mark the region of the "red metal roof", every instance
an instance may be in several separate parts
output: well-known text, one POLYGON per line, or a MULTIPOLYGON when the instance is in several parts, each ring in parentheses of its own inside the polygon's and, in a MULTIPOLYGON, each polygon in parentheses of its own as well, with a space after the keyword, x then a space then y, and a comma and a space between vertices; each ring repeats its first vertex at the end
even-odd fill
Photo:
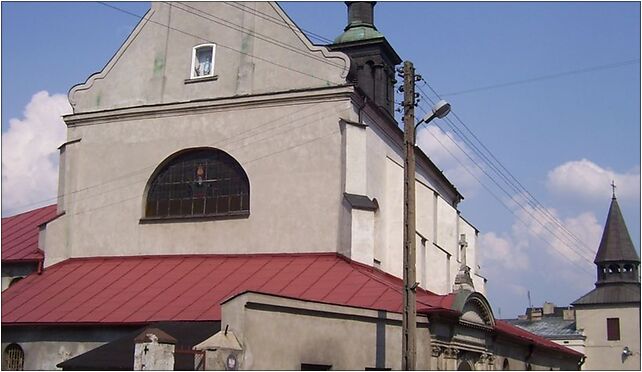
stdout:
MULTIPOLYGON (((379 270, 350 261, 336 254, 324 254, 211 255, 102 257, 70 259, 47 268, 41 275, 30 275, 2 293, 2 324, 33 323, 141 323, 153 321, 196 321, 220 319, 220 303, 227 298, 241 292, 250 290, 314 301, 399 312, 402 304, 401 295, 402 281, 379 270)), ((444 297, 422 290, 418 290, 418 304, 423 307, 439 307, 444 297)))
POLYGON ((43 258, 43 253, 38 248, 38 240, 39 230, 38 226, 56 217, 56 212, 57 208, 55 204, 16 215, 15 216, 7 217, 1 219, 2 237, 1 258, 2 262, 37 261, 43 258))
MULTIPOLYGON (((312 301, 396 312, 401 312, 403 283, 400 279, 368 266, 354 262, 335 253, 314 254, 208 255, 99 257, 70 259, 48 267, 40 274, 32 274, 2 292, 2 325, 63 324, 132 324, 156 321, 204 321, 221 320, 221 302, 244 291, 254 291, 312 301)), ((417 308, 420 313, 445 312, 449 314, 454 295, 442 296, 417 288, 417 308)), ((575 352, 506 323, 497 320, 496 331, 522 341, 568 353, 575 352)))

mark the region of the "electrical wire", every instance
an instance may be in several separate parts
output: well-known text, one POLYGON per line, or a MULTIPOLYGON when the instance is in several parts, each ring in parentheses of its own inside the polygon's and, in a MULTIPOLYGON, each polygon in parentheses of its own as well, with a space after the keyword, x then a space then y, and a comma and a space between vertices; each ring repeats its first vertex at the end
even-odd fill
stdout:
MULTIPOLYGON (((476 166, 499 188, 520 208, 525 211, 528 215, 536 221, 550 233, 556 237, 562 243, 573 250, 577 254, 584 258, 589 262, 591 261, 582 254, 593 253, 580 242, 573 240, 571 235, 564 236, 562 237, 551 230, 543 223, 513 195, 507 191, 497 183, 495 179, 490 175, 456 142, 449 137, 451 140, 471 161, 476 166)), ((564 231, 569 232, 556 218, 548 218, 551 214, 546 209, 540 210, 538 208, 531 205, 531 206, 535 212, 539 212, 544 214, 548 213, 549 216, 544 215, 547 221, 551 222, 564 231)), ((517 194, 521 194, 518 190, 513 189, 517 194)), ((450 123, 451 128, 454 126, 450 123)))
MULTIPOLYGON (((456 156, 438 139, 432 132, 428 131, 428 132, 462 167, 467 172, 502 205, 520 222, 528 229, 528 224, 511 208, 484 183, 456 156)), ((593 274, 575 260, 574 260, 569 257, 563 252, 541 236, 536 234, 535 236, 560 253, 567 260, 588 274, 593 274)), ((588 260, 580 254, 574 252, 581 259, 588 260)), ((428 112, 422 107, 418 106, 419 109, 426 113, 428 112)), ((423 122, 422 126, 427 126, 423 122)), ((466 153, 460 148, 462 152, 466 153)), ((448 138, 452 140, 451 138, 447 136, 448 138)), ((538 221, 535 217, 534 219, 538 221)), ((456 142, 452 141, 456 144, 456 142)))
MULTIPOLYGON (((273 23, 284 27, 291 30, 291 25, 278 18, 272 16, 266 13, 260 11, 256 9, 251 8, 247 6, 242 3, 236 2, 228 2, 224 2, 224 4, 235 8, 252 14, 258 17, 273 23)), ((328 38, 324 36, 299 27, 297 28, 307 35, 327 44, 332 44, 333 40, 328 38)))
MULTIPOLYGON (((213 147, 224 148, 228 151, 233 151, 261 141, 254 141, 238 147, 232 147, 229 145, 247 140, 253 137, 272 131, 308 118, 314 116, 322 114, 326 110, 320 109, 296 119, 299 121, 290 120, 283 120, 292 117, 292 113, 288 113, 266 122, 250 129, 236 133, 229 137, 212 144, 213 147), (269 128, 270 124, 277 123, 282 120, 284 121, 280 124, 269 128)), ((66 198, 125 179, 131 178, 139 175, 144 175, 146 180, 149 176, 149 172, 158 167, 158 163, 154 163, 108 180, 66 193, 9 209, 8 214, 34 206, 49 202, 53 202, 62 197, 66 198)), ((91 194, 76 200, 80 201, 130 186, 140 182, 140 180, 135 180, 137 181, 109 189, 99 193, 91 194)), ((296 113, 300 113, 318 107, 313 103, 307 103, 309 105, 296 113)), ((277 133, 260 140, 267 140, 279 134, 285 134, 291 130, 299 128, 298 126, 287 130, 282 133, 277 133)))
POLYGON ((343 70, 347 69, 345 65, 329 61, 327 58, 318 56, 299 49, 291 45, 256 31, 248 29, 242 26, 229 21, 202 10, 186 4, 178 3, 172 3, 163 1, 163 3, 185 12, 202 18, 217 24, 227 27, 271 44, 308 58, 314 59, 330 66, 343 70), (180 7, 179 4, 192 10, 190 10, 180 7))
MULTIPOLYGON (((483 143, 456 113, 453 110, 452 114, 492 158, 494 162, 484 155, 484 153, 470 140, 462 132, 455 130, 459 136, 465 142, 490 165, 493 170, 503 178, 504 182, 511 186, 516 193, 524 195, 528 204, 536 210, 539 210, 546 215, 546 217, 561 228, 563 232, 567 234, 572 240, 576 241, 576 246, 592 254, 592 251, 584 241, 571 232, 538 200, 523 185, 495 156, 483 143), (497 163, 503 172, 493 165, 497 163), (507 174, 514 182, 510 181, 505 174, 507 174)), ((428 86, 433 93, 440 99, 442 98, 429 83, 424 80, 424 85, 428 86)), ((452 128, 456 127, 450 118, 445 118, 452 128)), ((430 100, 427 94, 419 87, 420 91, 424 94, 426 98, 430 100)))
POLYGON ((203 41, 207 43, 211 43, 223 48, 254 58, 281 68, 307 76, 324 82, 328 84, 341 85, 346 82, 334 82, 303 71, 298 70, 276 62, 242 51, 228 45, 221 43, 216 43, 200 36, 171 26, 131 12, 104 2, 97 2, 102 5, 137 18, 141 20, 145 20, 152 23, 183 34, 203 41))
POLYGON ((490 85, 443 94, 440 96, 453 96, 488 90, 511 86, 531 83, 543 80, 555 79, 556 78, 595 71, 620 67, 631 64, 640 63, 640 58, 637 59, 622 61, 609 64, 601 65, 580 69, 562 72, 525 79, 490 85))

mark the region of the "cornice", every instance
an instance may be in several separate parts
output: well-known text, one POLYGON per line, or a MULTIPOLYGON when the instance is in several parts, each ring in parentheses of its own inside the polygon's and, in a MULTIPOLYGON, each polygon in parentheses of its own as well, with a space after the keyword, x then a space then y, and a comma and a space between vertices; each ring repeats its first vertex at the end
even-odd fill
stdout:
POLYGON ((208 112, 223 111, 232 109, 238 110, 250 107, 282 106, 323 101, 323 102, 352 99, 354 89, 350 84, 341 86, 296 90, 259 94, 218 98, 171 103, 155 104, 71 114, 62 117, 68 127, 99 124, 129 119, 154 118, 167 116, 190 115, 208 112))

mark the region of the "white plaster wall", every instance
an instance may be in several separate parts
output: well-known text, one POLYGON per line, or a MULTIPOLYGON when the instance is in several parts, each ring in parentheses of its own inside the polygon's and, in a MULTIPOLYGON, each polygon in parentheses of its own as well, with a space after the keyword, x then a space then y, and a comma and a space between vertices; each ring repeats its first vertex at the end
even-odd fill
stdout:
POLYGON ((75 145, 73 160, 67 153, 67 160, 76 162, 70 183, 72 197, 67 198, 67 214, 50 224, 52 239, 47 235, 47 265, 68 257, 157 254, 288 252, 325 252, 337 250, 342 197, 341 172, 341 136, 338 119, 352 108, 349 101, 325 101, 321 102, 229 108, 200 113, 180 113, 158 117, 154 116, 74 127, 71 135, 83 139, 75 145), (145 187, 154 169, 166 158, 179 150, 201 146, 214 147, 225 151, 237 160, 247 173, 250 184, 250 217, 245 219, 149 224, 142 224, 145 187), (69 240, 67 248, 64 242, 64 236, 69 240))
POLYGON ((244 11, 220 2, 205 2, 175 3, 171 6, 165 3, 153 2, 151 10, 141 22, 101 72, 91 76, 86 83, 74 87, 70 93, 70 99, 75 113, 149 104, 176 102, 326 86, 343 84, 349 68, 349 59, 344 54, 313 46, 296 28, 283 24, 290 21, 275 3, 260 2, 247 5, 276 20, 281 24, 256 16, 250 11, 244 11), (219 80, 185 84, 185 80, 191 77, 192 47, 209 42, 217 43, 214 70, 219 80), (287 45, 282 47, 274 44, 287 45))
POLYGON ((447 280, 450 276, 451 267, 452 256, 440 249, 432 243, 427 242, 426 247, 427 254, 425 258, 426 262, 425 266, 426 268, 425 278, 421 285, 424 288, 438 294, 446 294, 452 291, 452 283, 447 280))
POLYGON ((575 307, 577 329, 582 329, 586 338, 585 344, 586 360, 582 370, 640 370, 640 309, 639 305, 620 306, 614 305, 608 306, 582 306, 575 307), (620 318, 620 341, 607 341, 607 318, 620 318), (626 359, 622 359, 622 351, 626 345, 634 354, 626 359))
MULTIPOLYGON (((397 370, 401 368, 401 314, 349 307, 294 300, 252 293, 247 293, 231 300, 222 306, 222 328, 228 323, 243 347, 243 358, 238 368, 245 370, 299 370, 302 363, 333 365, 332 370, 362 370, 367 367, 376 367, 377 335, 377 321, 386 321, 384 328, 378 330, 385 332, 385 367, 397 370), (287 306, 289 311, 268 308, 262 309, 248 309, 244 304, 248 302, 264 305, 287 306), (323 315, 306 313, 300 310, 327 312, 323 315)), ((417 368, 421 370, 430 369, 430 334, 426 325, 427 321, 424 316, 418 316, 417 321, 422 327, 417 329, 417 368)))
MULTIPOLYGON (((18 342, 19 346, 24 350, 24 370, 61 370, 55 366, 66 360, 84 353, 104 344, 104 342, 76 342, 54 341, 38 341, 34 342, 18 342)), ((9 343, 2 342, 3 352, 9 343)))
POLYGON ((351 242, 352 246, 350 259, 372 266, 373 265, 374 253, 374 219, 372 211, 353 209, 352 211, 351 242))
POLYGON ((133 354, 134 363, 133 370, 145 370, 149 371, 158 370, 174 370, 175 359, 174 356, 175 345, 171 344, 163 344, 156 342, 149 342, 145 343, 136 343, 134 349, 134 356, 133 354))
POLYGON ((467 243, 466 254, 467 266, 471 268, 471 276, 476 291, 486 295, 486 291, 484 279, 481 276, 481 269, 478 258, 481 253, 479 252, 477 243, 478 239, 478 232, 474 226, 464 219, 460 215, 458 219, 459 227, 459 234, 465 234, 467 243))

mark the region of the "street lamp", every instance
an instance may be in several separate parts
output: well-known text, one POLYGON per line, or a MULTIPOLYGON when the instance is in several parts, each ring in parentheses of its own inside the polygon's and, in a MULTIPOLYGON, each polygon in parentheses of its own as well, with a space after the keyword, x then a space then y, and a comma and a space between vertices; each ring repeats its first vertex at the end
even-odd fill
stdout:
POLYGON ((435 118, 443 119, 445 117, 449 114, 451 110, 451 104, 444 100, 440 100, 432 107, 432 112, 425 115, 415 126, 415 135, 417 127, 423 123, 427 124, 435 118))
POLYGON ((414 70, 411 63, 407 62, 404 66, 404 73, 412 78, 406 79, 404 87, 406 111, 404 117, 405 126, 404 131, 404 145, 405 149, 404 170, 404 232, 403 267, 403 278, 404 290, 403 295, 402 334, 402 370, 414 370, 416 366, 416 290, 417 286, 416 277, 416 253, 415 198, 415 136, 417 127, 423 123, 428 123, 436 118, 444 118, 450 111, 451 107, 448 102, 441 100, 432 108, 432 112, 423 117, 420 121, 414 124, 414 70))

